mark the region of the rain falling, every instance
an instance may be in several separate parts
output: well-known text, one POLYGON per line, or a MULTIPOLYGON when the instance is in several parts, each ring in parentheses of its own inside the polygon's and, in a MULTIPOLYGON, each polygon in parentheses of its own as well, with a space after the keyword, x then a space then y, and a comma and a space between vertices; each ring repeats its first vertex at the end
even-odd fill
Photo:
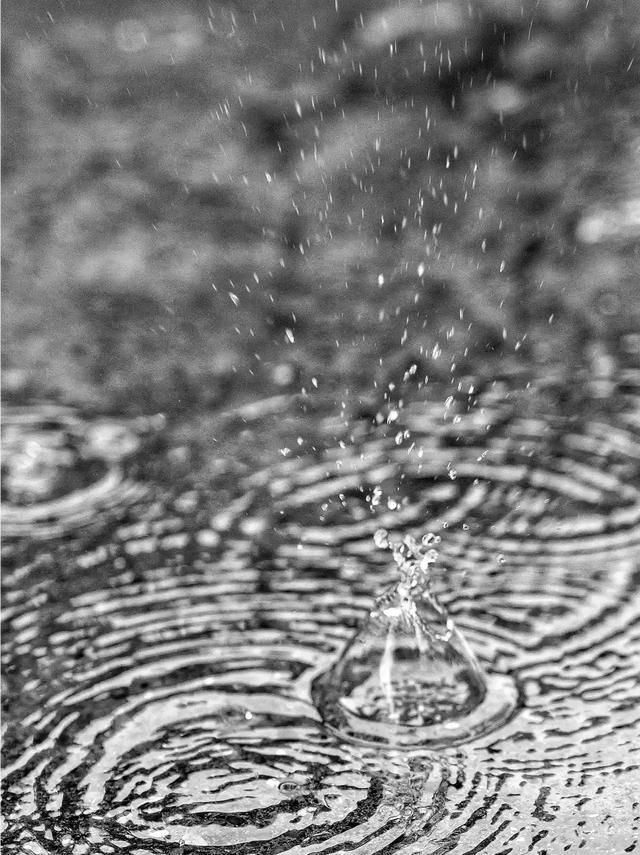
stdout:
POLYGON ((2 317, 2 844, 8 855, 303 855, 404 855, 640 852, 640 688, 640 5, 620 0, 109 0, 7 0, 2 9, 3 312, 2 317))

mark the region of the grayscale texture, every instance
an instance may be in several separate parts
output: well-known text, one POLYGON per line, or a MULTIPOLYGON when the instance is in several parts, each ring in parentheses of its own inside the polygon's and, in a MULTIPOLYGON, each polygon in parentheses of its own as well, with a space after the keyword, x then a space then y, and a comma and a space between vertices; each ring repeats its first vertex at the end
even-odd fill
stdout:
POLYGON ((622 0, 313 0, 218 3, 195 0, 12 0, 3 4, 2 559, 3 850, 10 855, 405 855, 639 852, 640 841, 640 5, 622 0), (376 532, 383 527, 392 539, 438 542, 425 585, 460 632, 454 669, 422 674, 438 657, 415 655, 415 644, 447 634, 446 614, 423 608, 404 647, 381 641, 368 621, 399 574, 376 532), (370 663, 369 728, 335 714, 347 694, 365 683, 370 663), (412 737, 401 747, 384 730, 397 712, 412 737), (357 667, 337 665, 350 650, 358 652, 357 667))

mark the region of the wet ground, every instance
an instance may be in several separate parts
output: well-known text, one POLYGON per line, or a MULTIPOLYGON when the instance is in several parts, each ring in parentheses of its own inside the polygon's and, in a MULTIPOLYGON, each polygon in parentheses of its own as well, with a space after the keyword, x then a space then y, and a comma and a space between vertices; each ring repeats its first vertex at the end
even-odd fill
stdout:
POLYGON ((5 4, 3 255, 3 843, 9 853, 258 853, 633 852, 639 844, 638 702, 640 522, 640 307, 638 296, 640 91, 636 59, 640 20, 636 5, 482 1, 469 12, 467 5, 249 4, 5 4), (490 710, 513 690, 514 703, 469 739, 453 738, 407 751, 376 747, 336 730, 326 678, 396 569, 372 538, 381 525, 397 536, 440 535, 432 585, 488 675, 490 710))

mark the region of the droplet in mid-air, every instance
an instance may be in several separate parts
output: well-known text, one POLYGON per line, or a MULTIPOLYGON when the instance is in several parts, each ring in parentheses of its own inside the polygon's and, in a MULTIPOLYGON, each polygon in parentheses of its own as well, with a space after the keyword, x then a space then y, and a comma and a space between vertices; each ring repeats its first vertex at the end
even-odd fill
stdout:
POLYGON ((376 532, 375 545, 391 549, 400 574, 399 582, 379 597, 365 622, 349 643, 333 669, 314 685, 314 694, 327 725, 352 738, 401 746, 438 746, 464 741, 503 721, 515 704, 516 692, 512 681, 506 677, 487 678, 468 644, 430 588, 429 570, 439 555, 432 546, 436 538, 423 538, 421 547, 411 536, 397 543, 390 542, 385 532, 376 532))

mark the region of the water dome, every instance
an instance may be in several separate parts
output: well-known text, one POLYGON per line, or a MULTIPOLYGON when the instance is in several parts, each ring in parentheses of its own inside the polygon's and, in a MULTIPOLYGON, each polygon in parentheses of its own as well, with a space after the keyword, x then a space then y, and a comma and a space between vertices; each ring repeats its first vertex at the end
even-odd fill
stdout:
POLYGON ((485 730, 489 721, 495 726, 496 713, 501 721, 515 702, 516 694, 511 681, 504 677, 487 678, 473 652, 441 603, 436 598, 430 586, 430 567, 437 559, 436 549, 428 548, 436 539, 431 534, 423 538, 423 548, 409 535, 401 543, 390 544, 385 531, 376 533, 376 544, 391 548, 400 573, 400 581, 378 597, 368 617, 347 645, 336 664, 316 685, 316 692, 323 700, 321 707, 327 725, 350 738, 407 747, 423 745, 435 747, 464 741, 485 730))

